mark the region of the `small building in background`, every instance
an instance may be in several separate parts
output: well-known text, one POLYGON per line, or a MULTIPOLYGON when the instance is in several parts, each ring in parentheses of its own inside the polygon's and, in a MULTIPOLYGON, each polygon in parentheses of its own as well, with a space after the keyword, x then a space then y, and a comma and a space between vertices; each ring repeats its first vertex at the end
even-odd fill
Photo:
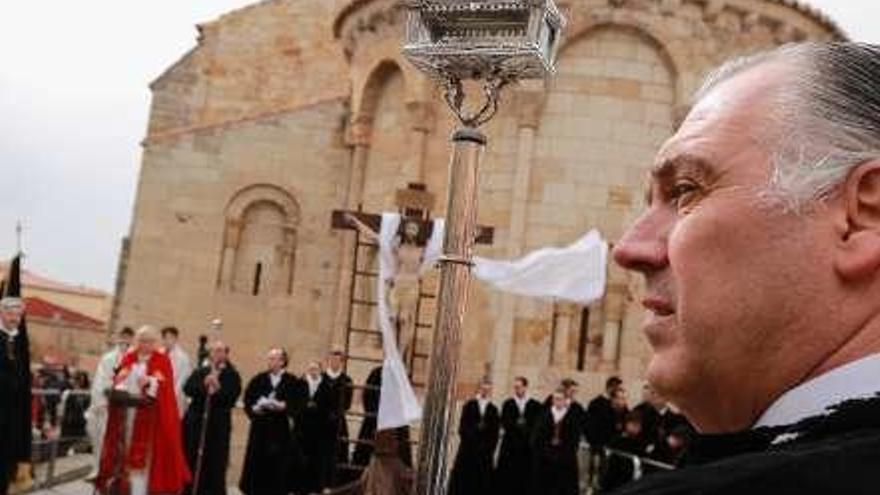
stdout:
MULTIPOLYGON (((112 295, 105 291, 66 283, 36 274, 28 270, 22 270, 22 288, 27 310, 28 329, 31 345, 32 363, 37 366, 52 367, 69 367, 92 371, 106 348, 107 335, 107 323, 112 303, 112 295)), ((0 262, 0 279, 5 279, 10 264, 0 262)))

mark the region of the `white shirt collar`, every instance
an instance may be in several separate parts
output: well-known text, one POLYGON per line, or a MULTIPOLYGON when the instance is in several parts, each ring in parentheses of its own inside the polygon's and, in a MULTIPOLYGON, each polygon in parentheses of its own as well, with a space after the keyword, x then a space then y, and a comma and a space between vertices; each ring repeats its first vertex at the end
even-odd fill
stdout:
POLYGON ((269 377, 271 385, 273 388, 277 387, 280 382, 284 372, 283 368, 277 372, 269 372, 269 377))
POLYGON ((476 399, 478 404, 479 411, 481 416, 485 414, 487 407, 489 403, 489 399, 477 395, 476 399))
POLYGON ((306 374, 305 378, 306 378, 309 388, 309 393, 310 397, 315 395, 316 392, 322 381, 322 376, 320 375, 316 378, 314 378, 310 375, 306 374))
POLYGON ((570 408, 567 407, 560 409, 555 408, 557 407, 551 407, 551 411, 554 423, 559 423, 565 416, 570 408))
POLYGON ((3 323, 1 319, 0 322, 0 331, 2 331, 7 334, 10 338, 14 338, 18 336, 19 331, 17 328, 12 330, 8 330, 3 323))
POLYGON ((515 395, 513 397, 518 408, 521 414, 523 413, 526 405, 529 399, 529 395, 525 395, 521 398, 515 395))
POLYGON ((328 368, 325 372, 328 376, 330 378, 333 380, 337 380, 342 373, 342 370, 334 371, 328 368))
POLYGON ((849 399, 855 399, 875 396, 880 390, 880 353, 870 355, 831 370, 789 390, 776 399, 764 412, 753 427, 774 426, 792 424, 809 417, 826 413, 829 407, 849 399))

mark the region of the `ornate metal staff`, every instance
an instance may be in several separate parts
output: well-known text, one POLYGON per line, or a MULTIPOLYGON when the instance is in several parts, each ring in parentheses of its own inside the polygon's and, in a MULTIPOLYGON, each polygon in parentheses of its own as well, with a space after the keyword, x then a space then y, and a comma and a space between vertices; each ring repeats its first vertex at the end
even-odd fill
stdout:
POLYGON ((462 125, 452 135, 453 149, 449 174, 444 255, 440 258, 441 276, 430 373, 420 440, 416 490, 417 495, 441 495, 446 493, 448 446, 447 439, 452 418, 460 356, 461 328, 466 307, 475 232, 477 173, 486 138, 477 128, 491 119, 498 110, 500 90, 507 85, 523 79, 543 78, 552 73, 560 36, 565 23, 552 0, 408 0, 407 5, 406 37, 402 53, 419 69, 443 85, 446 101, 462 125), (482 81, 485 101, 476 111, 468 112, 464 107, 463 80, 482 81))
MULTIPOLYGON (((201 425, 199 441, 197 449, 197 454, 195 470, 193 476, 192 495, 198 495, 201 482, 204 459, 204 453, 207 437, 207 433, 213 394, 208 390, 206 385, 206 395, 204 403, 204 408, 201 419, 201 425)), ((223 323, 221 319, 218 318, 211 321, 211 334, 214 339, 219 338, 223 323)), ((215 376, 219 381, 219 374, 222 368, 216 368, 208 355, 210 370, 207 376, 215 376)))

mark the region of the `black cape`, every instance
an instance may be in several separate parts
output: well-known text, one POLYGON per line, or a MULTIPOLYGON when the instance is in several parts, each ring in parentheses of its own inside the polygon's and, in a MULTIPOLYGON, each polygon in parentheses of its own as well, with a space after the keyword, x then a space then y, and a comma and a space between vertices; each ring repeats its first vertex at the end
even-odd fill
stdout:
MULTIPOLYGON (((230 437, 232 426, 231 413, 241 392, 241 381, 239 373, 231 364, 227 364, 219 373, 220 390, 211 397, 198 491, 198 495, 226 495, 226 475, 229 459, 230 437)), ((187 460, 194 478, 197 474, 196 468, 207 394, 204 380, 211 371, 210 367, 201 367, 192 373, 184 385, 184 392, 191 401, 183 420, 184 443, 187 460)), ((186 493, 192 493, 192 487, 188 487, 186 493)))
POLYGON ((603 395, 599 395, 589 402, 586 412, 586 436, 591 448, 591 451, 601 453, 603 449, 614 436, 617 432, 616 419, 617 415, 612 407, 610 399, 603 395))
POLYGON ((493 492, 502 495, 524 495, 528 493, 531 482, 532 453, 530 443, 532 433, 544 407, 534 399, 528 399, 522 413, 518 407, 514 398, 510 398, 503 403, 501 414, 501 425, 503 432, 494 479, 493 492))
POLYGON ((837 405, 830 415, 811 418, 789 426, 757 429, 731 434, 697 436, 685 460, 685 467, 676 471, 653 474, 612 493, 629 495, 711 494, 716 495, 751 494, 803 494, 807 495, 844 494, 875 494, 879 493, 877 471, 880 466, 880 398, 850 401, 837 405))
POLYGON ((16 338, 11 338, 4 332, 0 332, 0 405, 0 454, 0 494, 5 495, 12 477, 16 471, 18 463, 29 463, 31 459, 31 400, 29 354, 27 334, 23 323, 16 338))
POLYGON ((353 396, 353 382, 348 374, 343 372, 334 379, 325 372, 324 379, 329 381, 337 398, 337 409, 336 414, 338 421, 338 425, 336 435, 338 439, 338 443, 336 451, 336 460, 337 464, 345 465, 349 463, 349 434, 346 414, 351 408, 353 396))
POLYGON ((376 436, 377 422, 377 416, 379 405, 381 383, 382 381, 382 366, 373 369, 367 377, 364 388, 362 392, 362 404, 364 416, 361 425, 358 436, 358 441, 355 447, 351 462, 356 465, 365 467, 368 465, 373 453, 373 442, 376 436))
MULTIPOLYGON (((366 380, 364 389, 362 393, 362 401, 364 417, 358 435, 358 440, 352 458, 352 464, 359 466, 366 467, 371 460, 374 450, 373 443, 376 437, 377 423, 377 417, 379 405, 382 380, 382 366, 378 366, 371 371, 366 380)), ((410 431, 408 425, 396 429, 398 452, 399 459, 406 467, 412 467, 412 450, 410 440, 410 431)))
POLYGON ((470 399, 463 407, 459 427, 460 443, 451 474, 449 489, 449 495, 464 495, 488 493, 491 488, 493 469, 493 458, 499 437, 500 419, 497 407, 493 403, 488 403, 483 414, 480 414, 479 405, 477 399, 470 399))
POLYGON ((299 444, 305 458, 305 470, 295 485, 296 489, 304 493, 314 493, 333 486, 336 463, 338 417, 338 398, 335 390, 329 380, 323 377, 313 396, 310 394, 308 383, 305 379, 300 380, 296 394, 295 423, 294 429, 296 440, 299 444))
POLYGON ((245 412, 250 420, 250 427, 242 472, 239 487, 244 495, 286 495, 290 490, 290 479, 288 474, 293 462, 294 450, 291 421, 293 412, 297 380, 293 375, 283 372, 276 387, 272 387, 270 375, 267 371, 255 376, 246 387, 244 395, 245 412), (254 408, 260 397, 271 397, 288 405, 285 411, 267 411, 255 412, 254 408))
POLYGON ((550 409, 546 408, 541 414, 532 436, 532 447, 534 454, 534 462, 531 491, 532 495, 577 495, 579 481, 578 450, 582 433, 582 425, 578 410, 570 408, 559 423, 555 423, 550 409))

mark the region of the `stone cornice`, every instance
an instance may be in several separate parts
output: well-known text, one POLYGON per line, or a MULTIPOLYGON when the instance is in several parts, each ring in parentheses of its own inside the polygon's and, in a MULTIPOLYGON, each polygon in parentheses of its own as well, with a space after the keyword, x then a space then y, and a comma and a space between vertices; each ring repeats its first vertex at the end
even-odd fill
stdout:
MULTIPOLYGON (((665 16, 674 16, 679 8, 685 4, 695 4, 703 8, 705 22, 712 25, 725 13, 733 13, 740 16, 742 29, 748 29, 760 23, 765 23, 776 31, 781 32, 780 41, 796 41, 805 37, 806 33, 803 33, 784 19, 769 18, 765 13, 752 11, 749 4, 756 8, 763 4, 769 4, 791 9, 828 31, 832 38, 843 40, 849 38, 837 23, 821 11, 798 0, 607 0, 609 6, 616 9, 653 10, 665 16)), ((352 0, 337 15, 333 24, 333 32, 335 37, 342 40, 347 55, 351 56, 359 34, 363 32, 376 32, 384 24, 395 24, 402 22, 403 2, 399 0, 352 0)), ((579 10, 588 8, 570 0, 557 0, 562 10, 579 10)))

